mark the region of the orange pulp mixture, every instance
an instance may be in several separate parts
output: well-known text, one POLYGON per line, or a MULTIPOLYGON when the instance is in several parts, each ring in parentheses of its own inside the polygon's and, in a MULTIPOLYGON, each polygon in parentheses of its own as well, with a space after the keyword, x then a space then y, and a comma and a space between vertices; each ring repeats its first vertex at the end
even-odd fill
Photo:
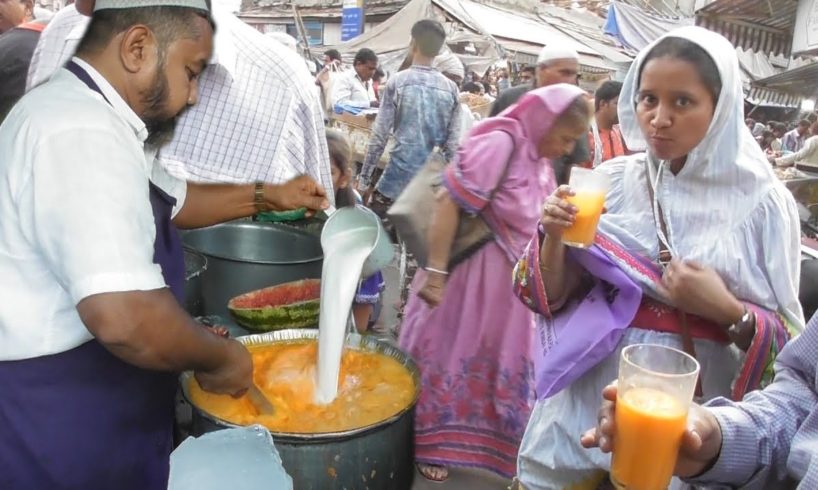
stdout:
POLYGON ((410 372, 395 359, 379 353, 345 349, 341 362, 338 397, 329 405, 315 405, 314 400, 317 354, 317 341, 312 340, 253 346, 248 346, 254 365, 254 381, 276 408, 274 415, 260 415, 246 396, 236 399, 226 395, 217 395, 203 391, 192 377, 189 386, 191 401, 198 407, 220 419, 240 425, 259 423, 274 432, 303 433, 318 433, 342 431, 368 426, 389 418, 407 407, 414 398, 415 384, 410 372))

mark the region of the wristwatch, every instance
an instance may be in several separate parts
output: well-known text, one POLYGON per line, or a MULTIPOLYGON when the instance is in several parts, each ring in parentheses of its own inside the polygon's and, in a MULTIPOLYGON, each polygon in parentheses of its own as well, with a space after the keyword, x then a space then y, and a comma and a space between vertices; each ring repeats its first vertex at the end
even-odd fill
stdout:
POLYGON ((264 198, 264 183, 259 181, 255 183, 254 198, 254 204, 258 212, 263 212, 267 210, 267 207, 264 198))
POLYGON ((730 326, 727 331, 729 339, 741 349, 745 351, 750 347, 753 338, 755 334, 756 326, 756 316, 752 311, 745 307, 744 310, 744 314, 738 322, 730 326))

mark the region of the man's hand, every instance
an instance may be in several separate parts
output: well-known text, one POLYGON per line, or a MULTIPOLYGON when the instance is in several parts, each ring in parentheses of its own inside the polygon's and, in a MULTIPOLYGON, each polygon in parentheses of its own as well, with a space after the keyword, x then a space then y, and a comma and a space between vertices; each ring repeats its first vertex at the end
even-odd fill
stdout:
MULTIPOLYGON (((714 464, 720 453, 722 442, 721 426, 709 410, 696 404, 691 404, 688 416, 687 428, 682 439, 682 443, 678 456, 674 474, 683 478, 695 477, 701 474, 714 464)), ((598 448, 606 453, 612 452, 614 447, 615 431, 615 412, 617 396, 616 382, 603 389, 603 403, 598 415, 598 426, 585 432, 581 438, 581 444, 586 448, 598 448)))
POLYGON ((222 338, 225 331, 220 329, 207 329, 193 320, 181 307, 167 288, 149 291, 134 291, 96 294, 83 299, 77 306, 78 313, 91 334, 111 353, 128 363, 144 369, 160 371, 177 372, 193 370, 203 389, 236 396, 244 392, 252 383, 252 360, 246 348, 236 341, 222 338))
POLYGON ((227 394, 237 398, 243 395, 247 390, 252 382, 253 365, 251 357, 245 347, 237 341, 229 339, 229 345, 222 363, 216 369, 205 371, 197 371, 193 374, 204 391, 220 394, 227 394))
POLYGON ((371 101, 370 104, 370 108, 379 108, 380 106, 380 102, 378 101, 371 101))
POLYGON ((329 208, 329 202, 326 196, 326 192, 324 188, 309 176, 302 175, 284 184, 278 185, 265 185, 265 190, 264 194, 265 200, 270 209, 274 211, 281 211, 292 210, 305 207, 309 210, 314 212, 323 210, 329 208))

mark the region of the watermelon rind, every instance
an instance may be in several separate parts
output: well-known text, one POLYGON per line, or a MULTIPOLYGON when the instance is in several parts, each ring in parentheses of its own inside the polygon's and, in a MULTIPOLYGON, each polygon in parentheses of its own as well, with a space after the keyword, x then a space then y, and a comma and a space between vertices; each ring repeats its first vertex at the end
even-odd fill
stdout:
POLYGON ((276 306, 268 306, 253 308, 235 308, 235 301, 248 296, 271 292, 279 289, 303 286, 307 287, 311 284, 320 283, 319 279, 310 279, 278 285, 243 294, 230 300, 228 307, 232 317, 240 326, 255 332, 266 332, 287 329, 313 327, 317 327, 320 311, 320 299, 318 298, 276 306))

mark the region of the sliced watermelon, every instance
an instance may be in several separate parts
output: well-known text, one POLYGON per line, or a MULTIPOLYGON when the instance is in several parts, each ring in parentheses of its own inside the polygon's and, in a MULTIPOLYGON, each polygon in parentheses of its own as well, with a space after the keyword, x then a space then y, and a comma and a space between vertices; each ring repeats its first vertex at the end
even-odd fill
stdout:
POLYGON ((321 281, 317 279, 308 279, 283 284, 262 289, 243 294, 230 300, 228 304, 229 311, 238 324, 250 330, 263 332, 293 328, 299 328, 315 326, 318 322, 320 306, 320 287, 321 281))

